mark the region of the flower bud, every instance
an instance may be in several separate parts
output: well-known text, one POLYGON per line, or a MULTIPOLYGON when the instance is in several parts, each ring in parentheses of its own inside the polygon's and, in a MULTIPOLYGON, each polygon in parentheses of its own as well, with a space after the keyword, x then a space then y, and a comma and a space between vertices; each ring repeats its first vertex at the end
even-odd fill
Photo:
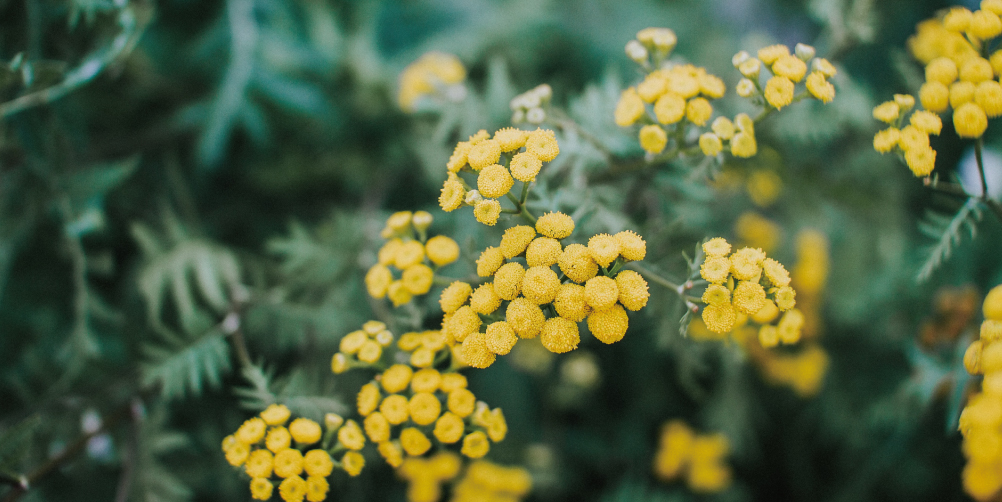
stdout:
POLYGON ((642 44, 635 40, 631 40, 625 45, 625 50, 628 57, 637 63, 642 65, 646 63, 648 58, 648 51, 642 44))
POLYGON ((798 43, 795 47, 795 55, 800 59, 805 62, 809 61, 811 59, 815 57, 816 51, 814 47, 802 43, 798 43))

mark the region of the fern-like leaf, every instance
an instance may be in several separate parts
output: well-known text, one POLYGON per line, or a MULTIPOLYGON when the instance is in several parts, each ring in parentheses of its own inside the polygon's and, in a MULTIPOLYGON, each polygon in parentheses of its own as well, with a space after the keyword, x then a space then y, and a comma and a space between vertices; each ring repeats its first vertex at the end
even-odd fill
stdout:
POLYGON ((938 239, 936 244, 931 247, 927 257, 916 276, 916 281, 920 283, 928 280, 931 276, 951 255, 955 246, 960 245, 965 229, 972 239, 976 236, 977 228, 977 222, 982 218, 982 212, 977 199, 970 198, 953 217, 929 213, 927 221, 920 224, 920 231, 927 236, 938 239))
POLYGON ((182 397, 189 393, 199 395, 206 384, 213 388, 218 388, 222 377, 231 370, 231 363, 228 347, 219 329, 213 329, 201 337, 189 338, 169 334, 165 336, 165 344, 145 347, 146 356, 151 362, 144 366, 143 377, 145 386, 160 383, 163 396, 167 398, 182 397))

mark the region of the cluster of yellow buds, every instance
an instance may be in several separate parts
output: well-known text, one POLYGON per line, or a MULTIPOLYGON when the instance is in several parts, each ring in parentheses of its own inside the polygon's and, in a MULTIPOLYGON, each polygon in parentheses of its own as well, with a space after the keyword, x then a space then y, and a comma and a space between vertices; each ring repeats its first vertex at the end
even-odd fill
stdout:
POLYGON ((706 305, 703 309, 702 320, 710 331, 717 333, 727 333, 737 325, 739 313, 761 325, 759 332, 759 341, 763 347, 773 347, 781 341, 788 344, 799 342, 804 315, 795 308, 795 291, 790 286, 791 278, 784 266, 766 255, 761 249, 745 247, 731 254, 731 245, 724 239, 718 237, 705 242, 702 247, 706 257, 700 267, 700 276, 709 283, 701 298, 706 305), (772 324, 784 312, 777 326, 772 324))
POLYGON ((552 98, 552 88, 547 84, 542 84, 517 96, 510 101, 510 107, 513 113, 511 120, 512 124, 519 124, 525 122, 536 125, 543 123, 547 119, 547 114, 546 110, 552 98))
POLYGON ((626 309, 636 311, 644 307, 649 299, 648 284, 637 272, 621 269, 627 262, 642 260, 646 254, 646 242, 632 231, 592 236, 587 245, 560 243, 574 231, 573 219, 564 213, 552 212, 539 217, 535 226, 521 225, 507 229, 498 247, 487 247, 477 260, 477 274, 494 279, 474 289, 469 283, 456 281, 442 292, 440 303, 445 314, 443 329, 447 339, 462 343, 462 359, 470 366, 484 368, 492 365, 498 355, 508 355, 518 340, 539 337, 544 347, 553 353, 564 353, 577 348, 580 341, 578 323, 586 320, 592 334, 603 343, 610 344, 622 340, 629 325, 626 309))
POLYGON ((983 305, 984 320, 980 330, 980 339, 973 342, 966 351, 964 358, 965 369, 973 375, 984 374, 981 392, 972 395, 960 416, 959 429, 964 436, 963 451, 968 460, 962 475, 963 485, 967 493, 979 501, 996 500, 1002 490, 1002 284, 992 289, 985 297, 983 305))
POLYGON ((398 102, 401 108, 409 113, 416 110, 420 99, 426 97, 433 97, 454 102, 462 101, 466 95, 466 89, 462 84, 466 77, 466 69, 458 58, 454 55, 438 52, 428 52, 406 67, 400 76, 398 102))
POLYGON ((298 418, 285 426, 292 414, 286 406, 273 404, 259 415, 244 422, 233 435, 227 436, 222 443, 222 448, 229 463, 235 467, 241 467, 250 478, 250 491, 255 500, 270 500, 276 482, 281 498, 287 502, 301 502, 305 499, 311 502, 320 502, 326 499, 329 486, 327 479, 336 467, 353 476, 359 475, 365 460, 359 452, 361 445, 357 440, 359 436, 344 431, 341 417, 330 413, 324 422, 328 433, 323 433, 320 424, 305 418, 298 418), (347 451, 340 461, 332 460, 331 452, 347 451), (332 445, 336 430, 338 442, 332 445))
POLYGON ((441 485, 457 477, 462 467, 462 459, 454 453, 449 451, 442 451, 428 458, 410 457, 404 460, 396 471, 397 475, 408 482, 407 498, 408 502, 437 502, 441 496, 441 485))
POLYGON ((492 137, 484 129, 470 137, 468 141, 458 143, 446 166, 449 174, 442 188, 439 203, 442 209, 448 212, 465 205, 473 206, 476 219, 486 225, 494 226, 503 210, 498 198, 508 196, 516 205, 516 209, 509 212, 518 212, 524 205, 529 185, 534 181, 544 163, 554 160, 559 153, 559 147, 553 130, 537 129, 531 132, 509 127, 496 131, 492 137), (472 189, 460 175, 467 172, 477 173, 476 189, 472 189), (517 199, 509 193, 516 179, 522 183, 522 197, 517 199))
POLYGON ((744 77, 735 88, 739 96, 747 98, 763 98, 770 107, 778 110, 793 103, 796 97, 796 84, 805 81, 806 94, 825 103, 831 102, 835 95, 834 86, 827 80, 837 74, 836 68, 827 59, 815 57, 815 48, 804 44, 797 44, 792 54, 788 46, 777 44, 760 49, 755 58, 745 51, 738 52, 732 59, 732 64, 744 77), (772 75, 763 88, 760 83, 761 69, 765 65, 772 75))
POLYGON ((379 321, 369 321, 363 324, 362 329, 354 331, 342 337, 339 346, 339 351, 333 356, 331 366, 333 374, 341 374, 353 367, 360 366, 369 366, 377 364, 383 357, 385 348, 391 346, 395 336, 387 329, 385 324, 379 321))
POLYGON ((663 425, 659 441, 659 447, 655 455, 653 466, 655 475, 665 481, 670 481, 684 475, 689 489, 699 493, 714 493, 722 491, 731 483, 731 470, 724 462, 729 450, 729 443, 726 437, 720 433, 705 435, 696 434, 690 427, 680 420, 672 420, 663 425))
POLYGON ((382 233, 383 238, 389 239, 378 252, 378 262, 369 269, 365 277, 365 282, 368 293, 374 298, 388 297, 395 307, 410 302, 414 296, 428 293, 434 281, 434 273, 438 268, 455 262, 459 255, 459 246, 453 239, 442 235, 427 238, 427 228, 432 224, 432 216, 424 211, 401 211, 390 216, 382 233), (393 269, 397 270, 399 278, 395 278, 393 269))
POLYGON ((909 125, 902 127, 905 119, 914 106, 915 101, 913 96, 905 94, 896 94, 893 101, 884 102, 873 109, 873 117, 891 126, 876 133, 873 141, 874 149, 882 154, 895 151, 902 155, 907 165, 916 177, 927 177, 935 167, 936 152, 930 145, 929 134, 938 135, 942 128, 942 121, 937 114, 927 110, 916 110, 910 113, 909 125))
POLYGON ((518 502, 532 490, 532 479, 525 469, 518 467, 506 467, 483 460, 473 461, 468 467, 464 476, 457 482, 453 489, 452 502, 518 502))

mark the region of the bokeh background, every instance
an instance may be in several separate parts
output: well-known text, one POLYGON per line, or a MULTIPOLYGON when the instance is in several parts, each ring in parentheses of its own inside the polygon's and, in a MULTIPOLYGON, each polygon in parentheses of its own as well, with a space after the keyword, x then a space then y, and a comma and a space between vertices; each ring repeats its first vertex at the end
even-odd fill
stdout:
MULTIPOLYGON (((388 317, 390 306, 367 299, 361 280, 382 241, 378 233, 391 211, 425 209, 435 215, 434 231, 455 237, 467 259, 497 236, 463 211, 442 214, 436 203, 446 160, 458 139, 509 125, 511 98, 544 82, 553 88, 553 102, 620 157, 641 156, 633 131, 616 127, 611 116, 620 91, 642 77, 622 49, 642 27, 669 26, 680 39, 674 55, 725 79, 729 93, 717 106, 729 115, 749 109, 731 92, 739 77, 730 62, 732 54, 776 43, 813 45, 839 67, 835 102, 794 105, 763 124, 757 158, 731 163, 709 178, 683 162, 649 175, 589 183, 609 167, 563 142, 565 176, 550 177, 548 188, 569 204, 592 205, 589 229, 634 228, 648 239, 652 266, 682 280, 689 274, 682 255, 708 236, 765 246, 792 269, 802 235, 819 236, 828 266, 805 344, 779 354, 792 359, 813 349, 805 366, 782 371, 732 341, 678 331, 683 309, 674 296, 652 284, 652 306, 633 318, 626 340, 610 347, 590 342, 568 356, 523 351, 469 377, 478 397, 504 409, 511 432, 490 459, 527 468, 536 482, 530 500, 752 500, 875 501, 966 500, 959 480, 964 461, 955 422, 970 382, 960 361, 980 319, 980 295, 1002 281, 1002 223, 987 212, 957 233, 942 264, 918 280, 963 201, 930 193, 897 159, 872 151, 872 107, 896 93, 916 91, 923 75, 905 47, 916 23, 953 4, 926 0, 724 0, 700 1, 542 0, 268 0, 2 0, 0 7, 0 355, 0 497, 14 495, 13 482, 58 459, 21 497, 25 500, 249 500, 246 484, 224 461, 218 442, 275 395, 308 417, 349 410, 364 376, 332 376, 329 363, 340 337, 368 319, 388 317), (733 483, 719 494, 694 494, 683 482, 658 480, 651 468, 662 423, 679 418, 701 432, 723 432, 729 440, 733 483), (431 50, 455 54, 468 69, 466 99, 403 112, 396 100, 399 73, 431 50), (220 327, 228 315, 239 315, 253 361, 268 371, 257 381, 242 375, 220 327), (772 198, 758 198, 754 173, 781 180, 772 198)), ((360 479, 333 478, 330 500, 404 500, 405 485, 373 457, 360 479)), ((934 142, 942 177, 972 171, 971 143, 958 140, 949 124, 934 142)), ((1002 150, 994 123, 986 136, 990 191, 1002 192, 1002 150)))

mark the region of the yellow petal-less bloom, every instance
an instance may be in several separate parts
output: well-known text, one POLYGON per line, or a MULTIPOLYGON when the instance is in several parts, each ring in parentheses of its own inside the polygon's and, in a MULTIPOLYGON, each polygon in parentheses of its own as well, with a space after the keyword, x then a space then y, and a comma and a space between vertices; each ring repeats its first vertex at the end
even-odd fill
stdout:
POLYGON ((338 431, 337 436, 340 443, 349 449, 355 450, 359 450, 363 448, 365 443, 365 437, 359 425, 353 420, 347 420, 338 431))
POLYGON ((507 127, 496 131, 493 139, 498 142, 502 152, 509 152, 520 149, 524 146, 529 134, 527 131, 511 127, 507 127))
POLYGON ((741 281, 734 290, 732 296, 732 304, 741 312, 750 315, 757 313, 765 304, 767 300, 765 290, 759 283, 750 281, 741 281))
POLYGON ((373 340, 366 340, 360 349, 357 356, 360 361, 372 364, 379 360, 382 354, 382 348, 380 344, 373 340))
POLYGON ((981 136, 987 127, 987 116, 984 110, 974 103, 966 103, 954 110, 953 119, 955 129, 958 135, 963 138, 976 138, 981 136))
POLYGON ((789 273, 783 265, 774 259, 768 258, 762 261, 762 266, 764 274, 771 284, 777 287, 789 286, 791 279, 789 273))
POLYGON ((492 199, 486 199, 477 202, 474 208, 474 217, 481 223, 490 226, 492 226, 496 224, 501 212, 501 207, 499 201, 492 199))
POLYGON ((717 135, 720 139, 727 140, 731 139, 735 133, 735 127, 732 121, 726 117, 717 117, 711 125, 712 132, 717 135))
POLYGON ((736 319, 736 311, 730 303, 721 303, 717 304, 707 305, 703 310, 702 315, 702 319, 707 328, 712 332, 721 334, 729 332, 734 326, 736 319))
POLYGON ((552 302, 556 296, 560 286, 560 281, 556 273, 549 266, 537 266, 535 267, 530 267, 524 274, 522 279, 521 290, 522 295, 529 300, 539 304, 543 304, 552 302))
POLYGON ((448 395, 447 400, 447 407, 450 412, 461 418, 465 418, 473 413, 476 405, 476 399, 473 393, 464 388, 452 390, 448 395))
POLYGON ((335 413, 327 413, 324 418, 325 427, 329 430, 335 430, 341 427, 344 422, 344 418, 339 415, 335 413))
POLYGON ((408 365, 400 364, 395 364, 382 373, 380 384, 386 392, 391 393, 401 392, 407 388, 413 375, 413 371, 408 365))
MULTIPOLYGON (((321 502, 326 499, 329 489, 329 485, 325 477, 311 476, 306 479, 306 499, 310 502, 321 502)), ((350 460, 347 464, 352 464, 350 460)), ((346 466, 346 471, 349 469, 346 466)))
POLYGON ((709 240, 702 244, 702 251, 708 256, 712 257, 716 256, 721 257, 725 256, 731 251, 731 246, 723 237, 717 237, 709 240))
POLYGON ((639 273, 631 270, 623 270, 617 275, 615 279, 618 291, 618 301, 627 309, 633 311, 637 311, 645 307, 650 296, 647 283, 639 273))
POLYGON ((800 82, 804 77, 807 70, 807 66, 805 62, 794 55, 786 55, 778 58, 770 67, 775 75, 784 77, 794 82, 800 82))
POLYGON ((908 167, 916 177, 924 177, 929 175, 935 167, 936 151, 928 146, 906 150, 905 155, 905 160, 908 167))
POLYGON ((767 65, 771 65, 777 61, 781 57, 790 55, 789 47, 779 44, 776 45, 768 46, 759 50, 757 54, 758 58, 767 65))
POLYGON ((835 96, 835 88, 826 78, 820 71, 813 71, 807 78, 806 87, 812 96, 826 104, 832 101, 835 96))
POLYGON ((775 303, 770 300, 767 300, 762 308, 758 312, 751 316, 752 320, 763 325, 770 323, 778 317, 780 312, 775 303))
POLYGON ((265 449, 258 449, 251 453, 248 457, 244 465, 245 471, 251 478, 267 478, 271 476, 273 465, 273 456, 271 452, 265 449))
POLYGON ((226 459, 229 464, 236 467, 243 465, 248 458, 250 453, 250 448, 248 444, 238 441, 234 442, 225 452, 226 459))
POLYGON ((753 133, 746 132, 738 132, 730 141, 731 154, 740 158, 749 158, 755 156, 757 152, 757 143, 753 133))
POLYGON ((764 253, 759 249, 745 247, 739 250, 730 256, 731 266, 731 271, 736 280, 756 280, 761 272, 761 263, 764 258, 764 253))
POLYGON ((453 173, 444 183, 439 198, 439 202, 440 206, 444 211, 449 212, 459 208, 463 203, 466 195, 466 191, 461 181, 453 173))
POLYGON ((562 246, 558 240, 548 237, 538 237, 531 242, 526 249, 525 254, 527 265, 531 267, 541 266, 548 267, 557 263, 562 252, 562 246))
POLYGON ((654 106, 654 110, 655 116, 660 123, 665 124, 674 124, 685 118, 686 108, 686 100, 674 92, 667 92, 659 97, 654 106))
POLYGON ((959 70, 955 62, 951 59, 947 57, 939 57, 929 62, 925 68, 925 77, 926 81, 930 81, 939 82, 945 85, 951 84, 958 78, 959 70))
POLYGON ((448 332, 447 336, 450 336, 457 341, 461 342, 471 333, 479 329, 482 321, 475 311, 469 306, 463 306, 458 309, 448 320, 443 323, 443 332, 448 332))
POLYGON ((463 362, 472 367, 481 369, 486 368, 493 364, 496 359, 496 355, 487 348, 485 333, 477 331, 472 333, 463 340, 461 356, 463 362))
POLYGON ((503 441, 507 434, 508 430, 507 424, 504 416, 500 408, 495 408, 491 413, 485 425, 487 434, 491 441, 495 442, 495 443, 503 441))
POLYGON ((708 463, 693 464, 687 472, 687 484, 693 492, 700 493, 717 493, 722 491, 731 484, 731 471, 729 467, 714 462, 708 463))
POLYGON ((700 265, 700 273, 702 278, 707 281, 714 284, 722 283, 726 280, 730 273, 731 263, 728 259, 722 256, 708 256, 704 262, 700 265))
POLYGON ((596 310, 601 310, 609 308, 618 301, 619 293, 617 284, 615 280, 611 278, 603 276, 597 276, 588 280, 585 285, 585 299, 589 306, 596 310))
POLYGON ((536 236, 536 232, 532 226, 524 225, 519 225, 508 228, 502 237, 500 244, 500 249, 505 258, 511 259, 523 253, 536 236))
MULTIPOLYGON (((921 110, 913 113, 910 118, 910 124, 920 131, 926 134, 933 134, 937 135, 941 132, 942 122, 938 115, 931 112, 921 110)), ((999 90, 1002 96, 1002 86, 999 90)))
POLYGON ((253 500, 269 500, 272 495, 274 486, 272 484, 266 477, 254 477, 250 483, 250 489, 253 500))
POLYGON ((428 257, 431 262, 438 266, 442 266, 450 264, 456 261, 459 255, 459 246, 454 240, 446 236, 439 235, 429 238, 425 245, 425 249, 428 257))
POLYGON ((490 443, 485 433, 481 431, 476 431, 469 434, 464 438, 461 453, 470 458, 481 458, 487 454, 490 448, 490 443))
POLYGON ((635 123, 645 112, 644 102, 640 97, 635 88, 631 87, 622 92, 614 113, 615 123, 621 127, 626 127, 635 123))
POLYGON ((341 374, 349 369, 349 363, 347 358, 344 353, 337 353, 333 355, 331 362, 331 369, 334 374, 341 374))
POLYGON ((409 416, 408 399, 403 396, 398 394, 394 394, 384 398, 379 408, 381 414, 385 417, 390 424, 394 425, 398 425, 408 420, 409 416))
POLYGON ((439 442, 446 444, 452 444, 457 442, 463 437, 465 425, 464 421, 458 416, 450 412, 445 412, 437 421, 434 429, 433 434, 439 442))
POLYGON ((949 106, 949 101, 950 93, 949 89, 945 84, 938 82, 926 82, 920 87, 919 94, 919 100, 925 109, 933 112, 940 113, 946 110, 949 106))
POLYGON ((1002 285, 991 288, 984 298, 982 309, 984 318, 988 320, 1002 321, 1002 285))
POLYGON ((982 374, 981 362, 983 343, 981 340, 977 340, 972 342, 965 352, 963 362, 966 370, 972 375, 982 374))
POLYGON ((279 477, 286 478, 293 476, 297 476, 303 472, 304 463, 302 454, 299 450, 290 448, 282 451, 275 455, 274 460, 274 474, 279 477))
POLYGON ((433 394, 425 392, 418 392, 412 396, 409 402, 408 407, 411 419, 415 423, 419 425, 429 425, 435 422, 441 412, 441 403, 433 394))
POLYGON ((513 300, 518 296, 521 289, 521 285, 525 270, 522 265, 516 262, 510 262, 501 266, 494 275, 494 292, 501 298, 505 300, 513 300))
POLYGON ((468 154, 468 161, 470 165, 474 170, 479 171, 486 167, 497 163, 500 158, 501 150, 501 144, 495 140, 487 139, 476 144, 471 148, 468 154))
POLYGON ((776 303, 780 310, 785 311, 792 309, 795 305, 795 290, 788 286, 778 288, 774 296, 776 303))
POLYGON ((420 242, 411 240, 403 243, 398 249, 394 259, 394 266, 402 270, 419 263, 424 259, 425 255, 424 247, 420 242))
POLYGON ((307 482, 297 475, 284 479, 279 486, 280 495, 285 502, 301 502, 307 494, 307 482))
POLYGON ((467 163, 468 154, 472 146, 469 142, 458 142, 446 166, 449 172, 455 173, 461 170, 467 163))
POLYGON ((974 102, 983 109, 989 118, 994 118, 1002 115, 1002 85, 992 79, 978 84, 976 89, 974 102))
POLYGON ((707 74, 699 76, 700 90, 701 94, 712 99, 718 99, 724 96, 726 91, 726 87, 722 79, 713 75, 707 74))
POLYGON ((959 32, 966 31, 969 27, 973 15, 970 10, 962 7, 952 7, 943 18, 943 27, 950 31, 959 32))
POLYGON ((431 393, 438 390, 442 381, 442 376, 439 371, 432 368, 426 368, 415 373, 411 383, 411 388, 413 392, 420 392, 431 393))
POLYGON ((357 408, 360 415, 366 416, 376 410, 381 399, 381 395, 378 387, 376 383, 369 383, 362 386, 357 396, 357 408))
POLYGON ((556 353, 565 353, 577 348, 580 338, 578 327, 576 323, 562 317, 555 317, 546 320, 541 331, 540 339, 544 347, 551 352, 556 353))
POLYGON ((534 182, 542 166, 542 161, 531 153, 525 152, 516 153, 512 159, 510 165, 511 175, 515 178, 525 183, 534 182))
POLYGON ((455 281, 442 291, 439 302, 444 313, 453 313, 464 304, 472 292, 472 287, 467 283, 460 281, 455 281))
POLYGON ((644 239, 634 232, 629 230, 625 230, 617 233, 613 236, 619 245, 619 252, 622 257, 628 260, 635 261, 643 260, 646 255, 646 243, 644 239))
POLYGON ((736 92, 740 97, 747 98, 751 97, 757 94, 758 90, 755 83, 751 80, 747 78, 742 78, 738 83, 736 87, 736 92))
POLYGON ((487 247, 480 255, 477 260, 477 274, 481 277, 488 277, 494 275, 497 270, 504 262, 504 255, 501 249, 496 247, 487 247))
POLYGON ((784 76, 777 75, 770 78, 767 82, 764 91, 764 95, 766 100, 770 105, 778 110, 792 103, 794 92, 794 82, 790 79, 784 76))
POLYGON ((378 451, 385 460, 391 467, 398 468, 403 462, 403 451, 398 442, 383 442, 378 445, 378 451))
POLYGON ((533 338, 539 335, 545 321, 545 316, 539 306, 533 302, 523 297, 519 297, 511 301, 507 307, 505 320, 520 338, 527 339, 533 338))
POLYGON ((989 61, 980 57, 976 57, 966 61, 960 66, 959 75, 960 80, 973 83, 977 83, 993 79, 993 70, 989 61))
POLYGON ((725 303, 730 303, 731 297, 731 291, 726 287, 719 284, 710 284, 704 292, 701 298, 703 302, 709 305, 713 305, 725 303))
POLYGON ((444 392, 449 393, 457 389, 465 389, 468 384, 467 379, 464 375, 457 373, 449 373, 442 375, 441 390, 444 392))
POLYGON ((787 311, 778 323, 777 328, 780 340, 784 343, 789 344, 796 343, 801 338, 801 332, 805 319, 802 312, 795 308, 787 311))
POLYGON ((480 314, 489 315, 499 308, 501 304, 501 299, 494 290, 492 283, 488 282, 481 285, 474 291, 470 297, 470 307, 476 312, 480 314))
POLYGON ((430 449, 432 445, 430 441, 420 429, 409 427, 402 430, 400 436, 400 440, 401 446, 406 453, 411 456, 418 456, 422 455, 430 449))
POLYGON ((649 153, 654 154, 661 153, 665 148, 667 144, 667 133, 660 126, 651 124, 642 127, 639 133, 639 141, 642 148, 649 153))
POLYGON ((609 234, 598 234, 589 238, 588 247, 589 253, 594 261, 599 265, 603 267, 608 267, 619 256, 621 249, 619 241, 609 234))
POLYGON ((668 87, 668 79, 664 72, 660 71, 655 71, 648 74, 642 82, 636 86, 638 95, 644 102, 651 103, 655 102, 659 97, 667 91, 668 87))
POLYGON ((580 244, 569 244, 563 251, 558 261, 559 268, 568 278, 575 282, 581 283, 586 281, 596 275, 598 270, 598 266, 591 254, 588 247, 580 244))
POLYGON ((570 320, 574 322, 579 322, 585 319, 591 310, 585 299, 585 290, 583 286, 567 283, 569 284, 562 284, 554 302, 554 306, 559 316, 570 320))
POLYGON ((266 424, 264 420, 258 417, 254 417, 245 421, 238 429, 234 435, 237 440, 248 445, 257 443, 264 438, 266 430, 266 424))
POLYGON ((983 0, 979 3, 982 10, 998 15, 1002 15, 1002 0, 983 0))
POLYGON ((985 40, 993 38, 1002 33, 1002 22, 997 14, 980 10, 973 13, 969 28, 969 32, 976 37, 985 40))
POLYGON ((707 132, 700 135, 698 143, 699 146, 704 155, 712 157, 717 155, 723 150, 723 144, 719 136, 711 132, 707 132))
POLYGON ((289 418, 291 414, 290 410, 285 405, 273 404, 260 413, 260 415, 267 425, 283 425, 289 418))
MULTIPOLYGON (((284 427, 279 426, 271 428, 267 434, 265 441, 266 448, 272 452, 277 453, 290 447, 292 438, 289 430, 284 427)), ((260 476, 264 478, 268 476, 260 476)))
POLYGON ((509 192, 513 185, 514 181, 511 175, 505 167, 498 164, 493 164, 483 168, 479 174, 477 182, 480 193, 485 197, 495 198, 502 197, 509 192))
POLYGON ((359 451, 349 451, 343 456, 341 461, 342 467, 348 475, 354 477, 359 475, 364 467, 365 463, 364 457, 359 451))
POLYGON ((873 109, 873 117, 876 119, 889 124, 895 122, 898 118, 900 114, 900 109, 897 103, 890 100, 879 105, 873 109))
POLYGON ((331 458, 328 452, 322 449, 314 449, 307 452, 304 456, 304 469, 308 476, 316 476, 327 477, 332 471, 334 466, 331 458))
POLYGON ((532 154, 544 162, 549 162, 555 159, 559 153, 559 147, 554 132, 547 129, 537 129, 529 134, 525 144, 526 152, 532 154))
POLYGON ((895 128, 887 128, 876 133, 874 137, 873 144, 875 150, 880 153, 887 153, 894 149, 899 143, 901 135, 899 130, 895 128))
POLYGON ((428 293, 433 282, 434 277, 434 273, 431 268, 423 264, 416 264, 404 270, 401 280, 402 284, 408 291, 414 295, 422 295, 428 293))
POLYGON ((507 355, 515 345, 518 339, 516 334, 512 327, 505 321, 499 321, 488 325, 485 335, 485 342, 487 349, 493 353, 500 355, 507 355))
POLYGON ((535 227, 536 231, 545 236, 556 239, 562 239, 568 237, 573 231, 575 227, 573 219, 569 216, 561 212, 549 212, 538 218, 535 227))
POLYGON ((358 330, 345 335, 341 340, 339 346, 340 352, 351 355, 357 353, 365 342, 368 341, 368 336, 363 330, 358 330))
POLYGON ((966 81, 960 81, 950 85, 949 105, 955 109, 961 106, 962 104, 974 101, 976 94, 976 84, 966 81))
POLYGON ((413 214, 411 211, 400 211, 392 214, 387 220, 387 227, 391 229, 394 232, 401 232, 410 228, 413 214))
POLYGON ((812 68, 816 71, 821 72, 825 77, 829 78, 833 77, 838 73, 834 65, 826 59, 822 58, 815 58, 812 63, 812 68))
POLYGON ((608 344, 614 343, 619 341, 624 337, 628 327, 629 320, 625 310, 620 306, 615 303, 612 307, 602 310, 595 310, 588 316, 587 321, 589 329, 594 336, 602 342, 608 344))

